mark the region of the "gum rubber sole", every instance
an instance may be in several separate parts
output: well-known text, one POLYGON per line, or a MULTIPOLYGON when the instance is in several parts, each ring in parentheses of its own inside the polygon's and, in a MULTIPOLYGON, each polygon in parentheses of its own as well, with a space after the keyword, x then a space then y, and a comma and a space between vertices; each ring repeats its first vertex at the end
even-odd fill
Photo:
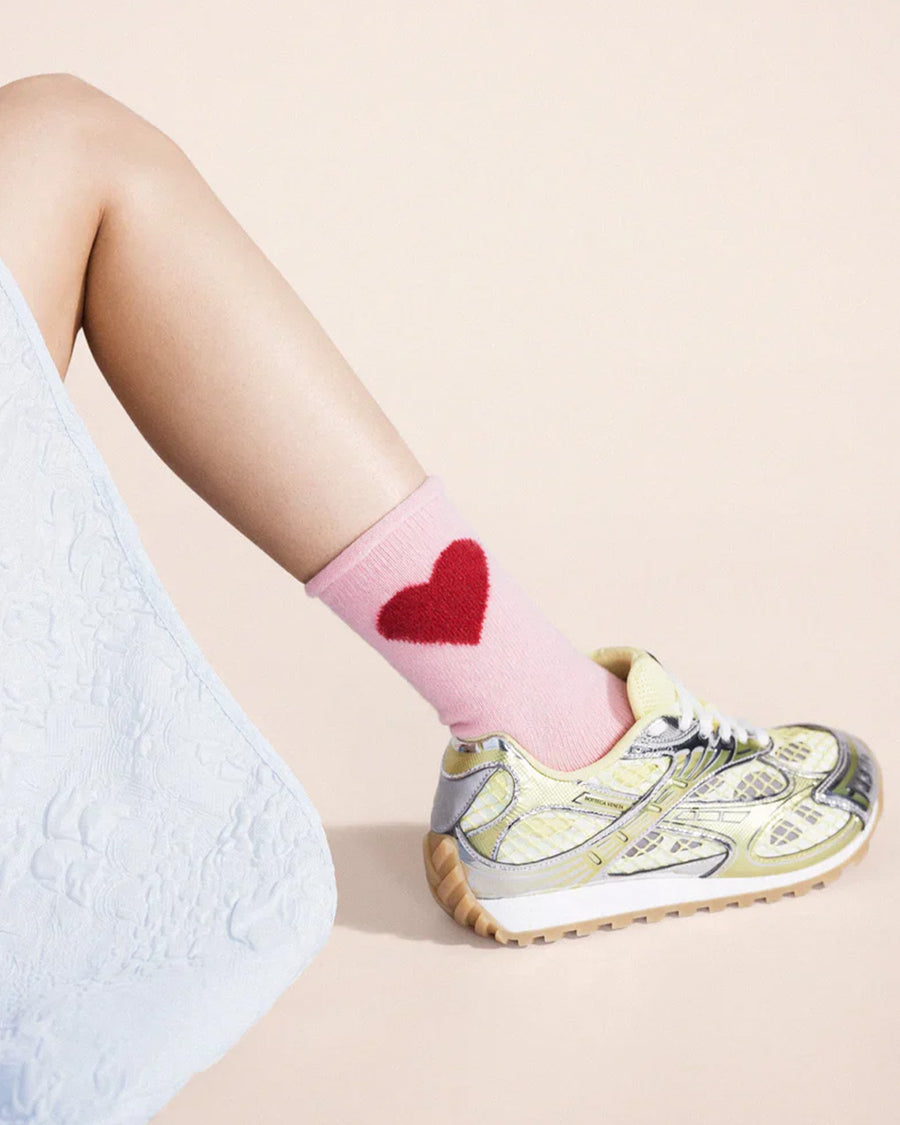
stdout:
POLYGON ((455 840, 451 836, 430 832, 424 838, 424 861, 429 887, 438 905, 460 925, 474 929, 479 936, 492 937, 501 944, 529 945, 538 940, 549 943, 568 935, 584 936, 599 930, 617 930, 636 922, 655 922, 667 917, 687 917, 699 912, 717 912, 728 907, 746 907, 758 902, 774 902, 784 897, 799 897, 814 889, 822 888, 836 880, 844 869, 862 860, 866 853, 877 821, 877 815, 864 841, 849 857, 828 871, 794 883, 767 890, 751 890, 746 893, 693 901, 521 932, 512 932, 504 928, 476 897, 470 888, 455 840))

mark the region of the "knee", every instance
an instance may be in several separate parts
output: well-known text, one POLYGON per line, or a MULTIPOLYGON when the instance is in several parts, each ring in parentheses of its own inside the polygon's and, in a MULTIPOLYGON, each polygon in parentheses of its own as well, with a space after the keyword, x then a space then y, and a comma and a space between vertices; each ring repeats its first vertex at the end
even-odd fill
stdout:
POLYGON ((69 171, 81 167, 89 168, 92 176, 112 182, 161 157, 161 153, 178 148, 167 137, 121 103, 89 83, 71 74, 53 73, 25 77, 0 87, 0 163, 5 163, 18 153, 32 161, 37 158, 69 171))
POLYGON ((89 159, 94 144, 110 115, 106 102, 113 102, 91 85, 70 74, 43 74, 19 79, 0 87, 0 149, 4 169, 11 173, 20 162, 52 172, 77 169, 81 161, 89 159))
POLYGON ((23 103, 42 104, 46 105, 55 102, 67 103, 74 98, 92 94, 97 94, 101 92, 84 80, 70 73, 43 73, 22 77, 0 86, 0 97, 18 100, 23 103))
POLYGON ((105 103, 113 101, 90 84, 71 74, 55 73, 23 77, 0 87, 0 121, 8 127, 14 123, 22 127, 29 125, 37 131, 39 126, 46 130, 82 126, 92 118, 96 119, 107 109, 105 103))

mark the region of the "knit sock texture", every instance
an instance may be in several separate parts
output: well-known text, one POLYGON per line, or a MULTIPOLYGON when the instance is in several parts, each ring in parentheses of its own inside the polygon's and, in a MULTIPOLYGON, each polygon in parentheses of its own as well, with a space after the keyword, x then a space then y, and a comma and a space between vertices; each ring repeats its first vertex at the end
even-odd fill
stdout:
POLYGON ((307 594, 319 598, 390 662, 436 709, 442 722, 459 738, 471 740, 498 733, 511 735, 538 760, 554 769, 573 770, 600 758, 634 722, 624 683, 580 652, 543 616, 502 569, 448 501, 440 479, 430 476, 415 492, 363 534, 306 584, 307 594))

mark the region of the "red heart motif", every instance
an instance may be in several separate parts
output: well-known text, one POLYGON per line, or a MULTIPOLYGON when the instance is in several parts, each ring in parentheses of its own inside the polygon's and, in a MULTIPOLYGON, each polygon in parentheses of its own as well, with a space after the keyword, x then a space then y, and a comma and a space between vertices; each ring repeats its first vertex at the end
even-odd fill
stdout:
POLYGON ((403 588, 391 597, 380 609, 376 625, 380 634, 387 639, 426 644, 446 644, 477 645, 480 640, 487 602, 489 584, 487 561, 482 547, 474 539, 457 539, 442 551, 435 563, 428 582, 403 588))

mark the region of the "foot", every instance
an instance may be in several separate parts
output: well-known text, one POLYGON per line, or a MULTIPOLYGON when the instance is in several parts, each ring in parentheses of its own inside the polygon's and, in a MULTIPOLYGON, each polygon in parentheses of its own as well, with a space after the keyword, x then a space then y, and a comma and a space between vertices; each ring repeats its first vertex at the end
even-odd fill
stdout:
POLYGON ((426 870, 434 898, 458 923, 499 941, 523 944, 678 914, 774 900, 832 882, 843 867, 863 857, 880 810, 878 767, 864 743, 844 733, 808 723, 760 730, 729 719, 694 698, 647 653, 633 648, 601 649, 593 658, 625 681, 636 723, 608 754, 589 767, 566 773, 546 768, 511 738, 501 733, 472 742, 453 739, 446 750, 425 850, 426 870))

